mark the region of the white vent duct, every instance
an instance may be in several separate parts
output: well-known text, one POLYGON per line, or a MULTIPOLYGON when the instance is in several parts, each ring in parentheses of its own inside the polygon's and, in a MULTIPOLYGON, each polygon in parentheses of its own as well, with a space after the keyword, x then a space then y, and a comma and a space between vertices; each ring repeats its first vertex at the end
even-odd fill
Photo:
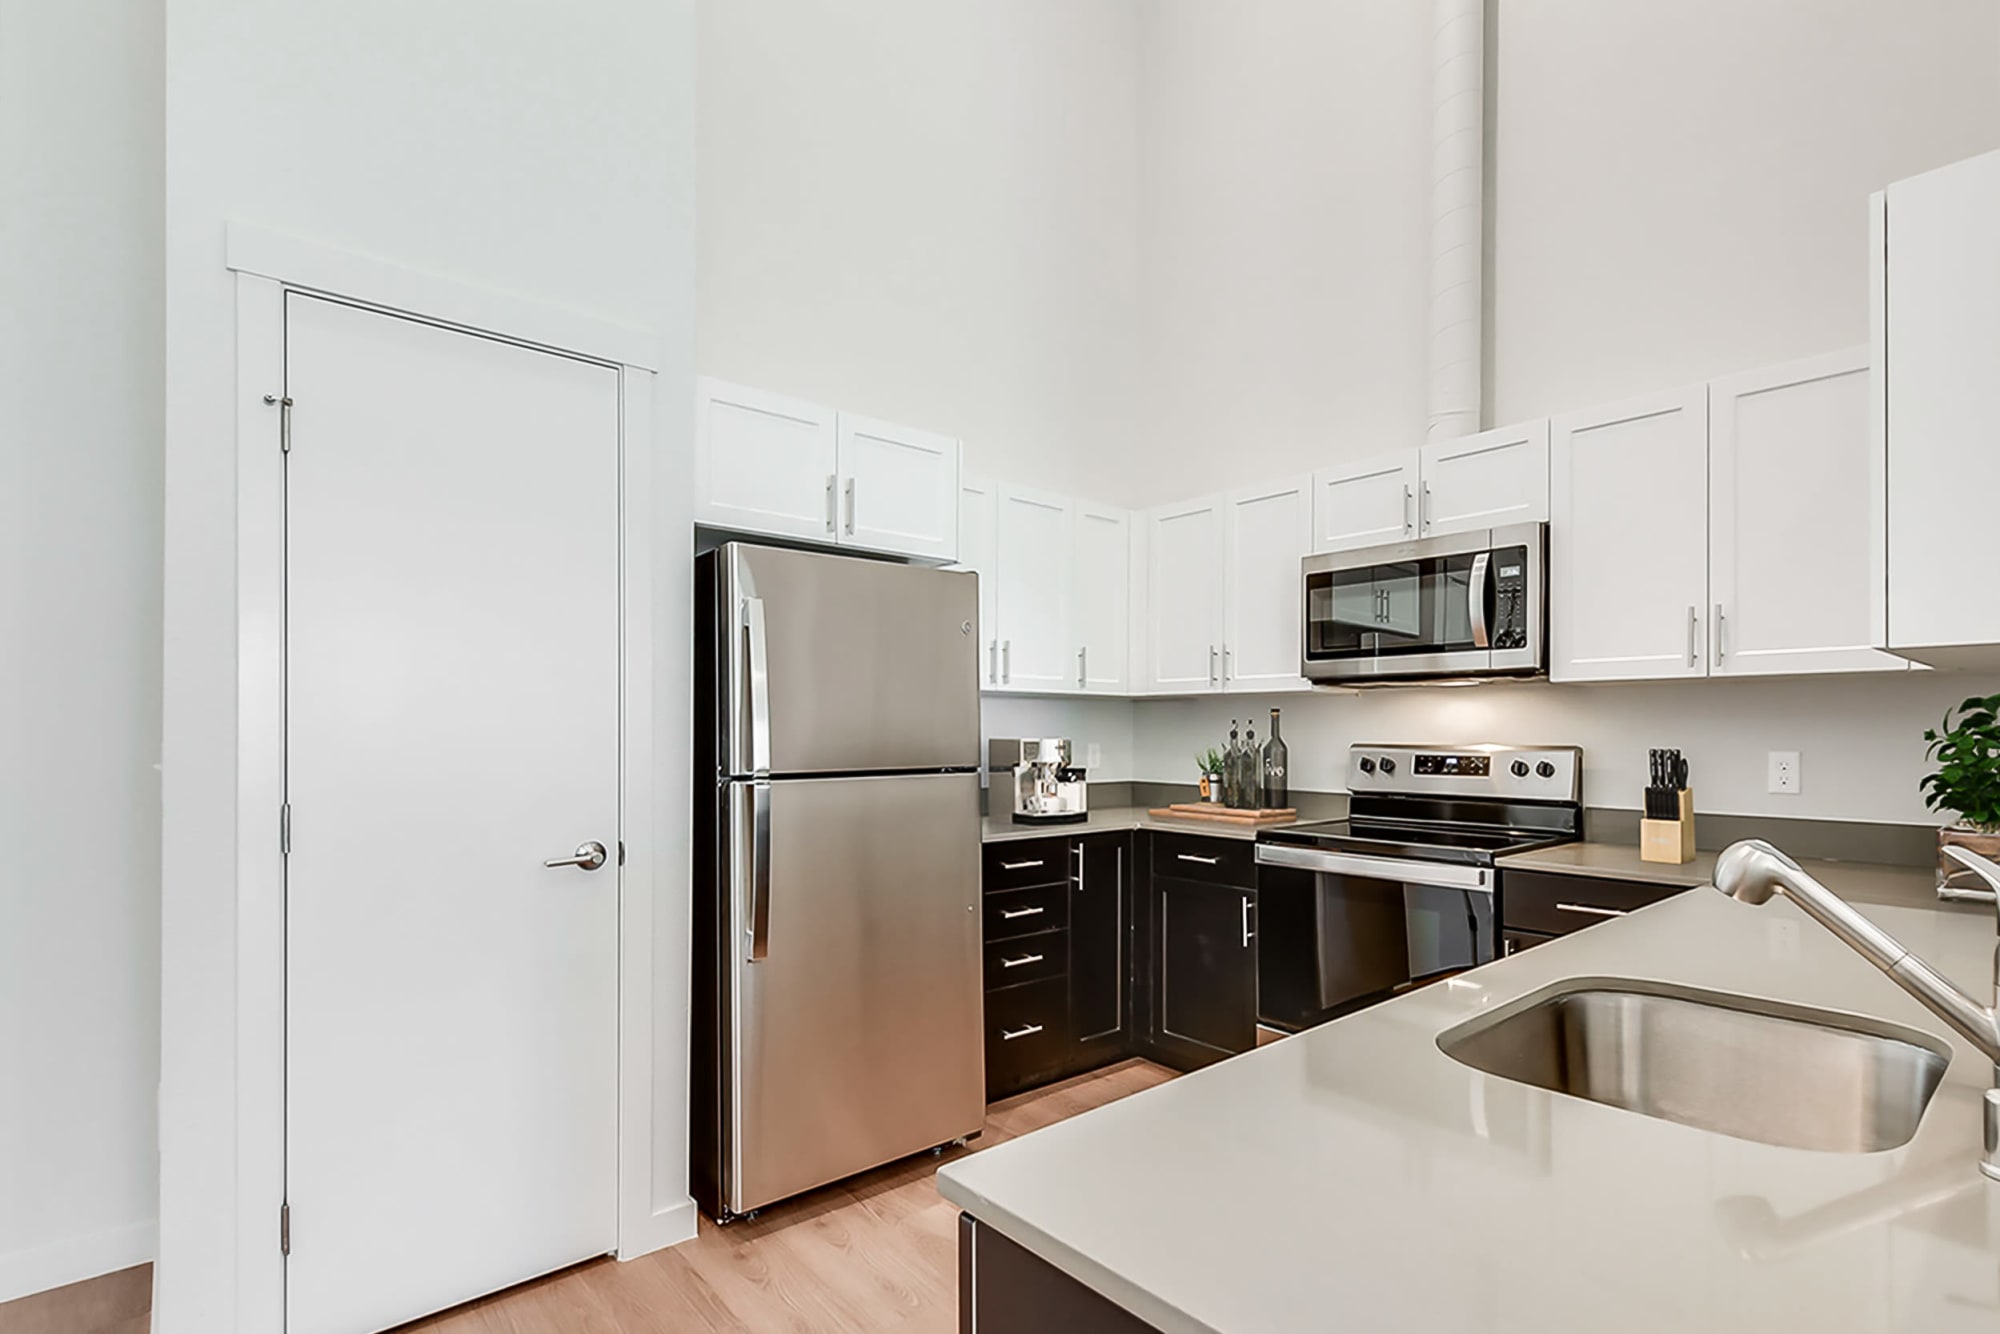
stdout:
POLYGON ((1429 395, 1428 441, 1442 441, 1477 432, 1481 427, 1482 402, 1484 137, 1484 0, 1435 0, 1432 155, 1429 395))

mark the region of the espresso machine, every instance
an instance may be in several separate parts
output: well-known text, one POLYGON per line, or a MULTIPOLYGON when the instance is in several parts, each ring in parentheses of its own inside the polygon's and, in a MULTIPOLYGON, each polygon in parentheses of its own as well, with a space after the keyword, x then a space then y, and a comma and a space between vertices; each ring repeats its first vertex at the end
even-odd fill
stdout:
POLYGON ((1086 770, 1071 765, 1072 747, 1068 739, 995 739, 989 744, 989 768, 993 773, 1011 772, 1013 793, 1013 821, 1028 824, 1057 824, 1082 822, 1088 818, 1086 770))

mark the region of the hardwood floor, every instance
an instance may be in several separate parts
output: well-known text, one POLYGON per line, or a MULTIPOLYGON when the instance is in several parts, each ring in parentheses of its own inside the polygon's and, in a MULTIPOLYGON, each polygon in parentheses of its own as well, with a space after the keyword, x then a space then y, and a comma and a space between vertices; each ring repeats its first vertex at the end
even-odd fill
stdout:
MULTIPOLYGON (((1174 1073, 1141 1060, 1131 1060, 989 1106, 984 1134, 966 1149, 908 1160, 767 1209, 757 1219, 721 1230, 703 1218, 697 1240, 630 1262, 592 1261, 411 1325, 397 1334, 694 1334, 698 1331, 786 1331, 792 1334, 869 1334, 890 1329, 913 1334, 954 1334, 957 1328, 957 1211, 936 1192, 933 1177, 938 1165, 1168 1081, 1174 1073)), ((147 1327, 151 1270, 144 1267, 0 1306, 0 1334, 143 1334, 147 1327)))

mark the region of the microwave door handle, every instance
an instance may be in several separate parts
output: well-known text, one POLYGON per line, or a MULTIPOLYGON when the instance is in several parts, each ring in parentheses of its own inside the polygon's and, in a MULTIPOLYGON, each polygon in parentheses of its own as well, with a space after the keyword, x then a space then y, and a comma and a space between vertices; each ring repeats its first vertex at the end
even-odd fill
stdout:
POLYGON ((1490 579, 1490 552, 1480 552, 1473 559, 1468 586, 1468 595, 1473 642, 1475 648, 1486 649, 1491 647, 1486 608, 1490 579))

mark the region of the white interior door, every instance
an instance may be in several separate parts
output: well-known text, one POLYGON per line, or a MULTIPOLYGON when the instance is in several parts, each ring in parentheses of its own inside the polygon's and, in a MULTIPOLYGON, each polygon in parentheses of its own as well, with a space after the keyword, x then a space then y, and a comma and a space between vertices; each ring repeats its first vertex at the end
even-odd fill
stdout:
POLYGON ((1147 517, 1147 660, 1150 689, 1162 692, 1206 691, 1219 688, 1224 591, 1224 509, 1220 499, 1209 498, 1151 511, 1147 517))
POLYGON ((1229 689, 1266 690, 1306 686, 1301 676, 1303 604, 1301 561, 1311 549, 1312 478, 1301 477, 1236 493, 1229 501, 1226 609, 1228 629, 1225 639, 1222 677, 1229 689))
POLYGON ((1558 418, 1552 423, 1551 620, 1551 676, 1559 681, 1681 678, 1706 675, 1708 452, 1706 384, 1558 418))
POLYGON ((1417 536, 1417 488, 1419 481, 1419 450, 1410 449, 1317 471, 1313 480, 1313 549, 1319 552, 1346 550, 1402 541, 1417 536))
POLYGON ((1709 670, 1717 675, 1906 670, 1909 662, 1871 647, 1870 553, 1858 535, 1870 527, 1870 356, 1865 347, 1715 381, 1710 388, 1710 579, 1713 620, 1709 670))
POLYGON ((616 1247, 619 669, 619 391, 614 369, 311 298, 287 299, 286 387, 295 404, 287 477, 287 787, 293 841, 287 861, 286 1184, 292 1234, 286 1281, 289 1334, 356 1334, 383 1329, 616 1247), (596 870, 543 866, 594 842, 608 861, 596 870))
POLYGON ((1072 637, 1078 642, 1078 688, 1116 694, 1128 688, 1130 576, 1130 514, 1123 510, 1079 502, 1074 515, 1072 637))
POLYGON ((701 379, 697 396, 696 519, 700 523, 742 531, 829 542, 836 540, 838 510, 836 414, 819 405, 717 380, 701 379))
POLYGON ((1029 691, 1060 691, 1074 688, 1076 662, 1075 647, 1070 641, 1072 504, 1067 498, 1003 486, 998 494, 997 544, 997 613, 1000 642, 1000 688, 1029 691))

